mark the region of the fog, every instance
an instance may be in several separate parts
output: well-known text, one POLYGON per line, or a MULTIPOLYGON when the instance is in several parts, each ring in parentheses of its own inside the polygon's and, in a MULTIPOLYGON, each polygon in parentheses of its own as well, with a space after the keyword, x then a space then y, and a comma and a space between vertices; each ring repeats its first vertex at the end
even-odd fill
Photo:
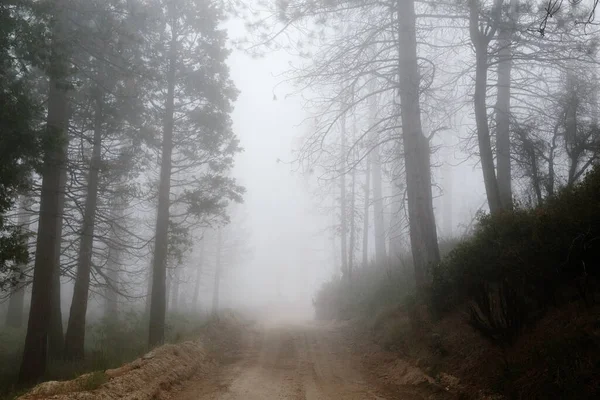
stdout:
MULTIPOLYGON (((250 259, 241 263, 225 282, 223 288, 225 301, 230 307, 271 305, 283 301, 295 307, 289 311, 299 312, 302 319, 313 314, 312 299, 321 284, 342 273, 332 245, 333 228, 331 211, 322 211, 322 201, 313 195, 319 187, 313 178, 303 174, 296 161, 299 141, 311 127, 311 112, 305 108, 303 95, 284 78, 290 64, 302 62, 300 58, 283 50, 270 52, 259 58, 250 56, 242 50, 234 49, 229 62, 233 79, 241 93, 236 103, 233 115, 234 129, 245 151, 237 157, 234 175, 247 189, 242 209, 248 216, 248 223, 251 234, 249 240, 255 253, 250 259)), ((442 146, 433 156, 435 167, 433 172, 437 186, 437 194, 434 203, 440 237, 458 236, 464 233, 465 225, 470 224, 478 210, 486 210, 485 192, 476 160, 469 159, 465 153, 456 149, 458 138, 468 133, 464 132, 450 132, 441 138, 442 146), (445 223, 443 212, 444 203, 449 197, 452 205, 450 221, 452 232, 444 232, 445 223)), ((243 32, 235 19, 229 26, 229 36, 234 39, 243 32)), ((401 240, 408 245, 407 231, 401 240)), ((398 200, 387 198, 390 204, 398 200)), ((374 251, 372 242, 369 250, 374 251)))
POLYGON ((306 117, 298 98, 285 98, 286 86, 275 87, 286 63, 286 55, 276 54, 260 59, 253 59, 238 51, 231 58, 232 76, 241 92, 233 116, 235 129, 241 140, 244 151, 237 159, 234 174, 247 189, 243 207, 248 216, 254 255, 250 261, 239 266, 227 295, 231 304, 260 304, 283 300, 299 303, 304 308, 309 309, 312 291, 331 274, 331 261, 326 249, 327 237, 324 229, 328 222, 326 217, 317 213, 314 200, 310 196, 302 176, 294 172, 294 166, 289 164, 293 157, 293 144, 301 132, 300 122, 306 117))
MULTIPOLYGON (((361 376, 353 354, 362 344, 407 358, 392 368, 425 381, 447 384, 437 376, 427 377, 441 363, 460 361, 472 342, 481 349, 467 367, 472 372, 485 368, 494 379, 518 370, 530 377, 546 375, 518 362, 535 359, 543 367, 580 364, 573 376, 590 366, 577 359, 555 358, 551 348, 526 348, 535 341, 519 338, 556 309, 583 301, 591 311, 597 295, 598 190, 600 150, 599 32, 594 20, 599 1, 438 1, 190 0, 33 1, 17 0, 0 6, 0 396, 50 378, 65 379, 98 367, 114 368, 160 346, 192 339, 200 358, 224 353, 230 338, 241 353, 240 397, 267 398, 259 393, 291 375, 300 380, 287 386, 293 399, 303 387, 328 391, 321 383, 332 380, 337 398, 346 398, 341 380, 322 371, 346 364, 345 377, 361 376), (502 348, 504 364, 489 359, 486 346, 502 348), (358 336, 356 346, 340 343, 345 328, 358 336), (247 327, 260 319, 303 323, 247 327), (474 329, 487 338, 487 345, 469 335, 474 329), (285 373, 284 362, 301 369, 285 373)), ((471 388, 462 365, 447 364, 455 385, 471 388)), ((552 389, 561 379, 549 375, 538 386, 552 389)), ((563 326, 552 319, 539 326, 563 326)), ((568 379, 562 390, 580 385, 568 379)), ((510 384, 502 389, 517 396, 510 384)))
MULTIPOLYGON (((220 308, 264 310, 274 314, 276 308, 287 317, 312 318, 314 313, 312 302, 316 292, 323 283, 341 275, 339 235, 334 226, 339 223, 339 210, 331 209, 332 196, 316 196, 322 185, 298 164, 298 150, 304 137, 313 129, 314 109, 307 107, 306 99, 312 95, 309 90, 300 91, 284 78, 291 65, 306 62, 299 57, 283 50, 267 52, 261 57, 254 57, 229 42, 232 53, 228 60, 231 76, 240 93, 232 116, 234 133, 239 137, 243 151, 236 156, 232 174, 246 189, 242 205, 236 206, 236 214, 228 228, 234 231, 243 223, 244 234, 242 240, 249 251, 224 270, 220 285, 220 308)), ((458 130, 448 131, 436 138, 436 150, 432 155, 434 190, 434 209, 440 239, 462 235, 479 210, 487 210, 479 163, 457 146, 458 141, 469 134, 468 123, 458 130)), ((205 255, 199 299, 201 311, 210 312, 214 288, 214 252, 205 255)), ((119 303, 126 308, 141 308, 145 300, 146 277, 129 288, 119 303)), ((73 279, 63 277, 61 295, 63 318, 66 323, 73 293, 73 279)), ((104 295, 95 293, 88 309, 88 319, 94 321, 103 315, 104 295)), ((183 268, 194 270, 198 261, 201 236, 195 236, 191 250, 184 259, 183 268)), ((390 223, 392 205, 398 202, 389 187, 384 187, 385 225, 390 223)), ((245 34, 240 20, 235 18, 226 24, 229 38, 234 40, 245 34)), ((151 263, 151 253, 147 253, 143 264, 134 257, 126 269, 141 271, 147 277, 147 263, 151 263)), ((135 213, 152 230, 154 209, 135 213)), ((399 240, 407 252, 409 245, 408 231, 403 231, 399 240)), ((369 245, 369 258, 374 258, 374 244, 372 239, 369 245)), ((371 216, 368 235, 373 236, 373 221, 371 216)), ((190 291, 193 284, 184 280, 182 284, 190 291)), ((356 251, 358 261, 362 250, 359 245, 356 251)), ((473 124, 467 112, 461 115, 473 124)))

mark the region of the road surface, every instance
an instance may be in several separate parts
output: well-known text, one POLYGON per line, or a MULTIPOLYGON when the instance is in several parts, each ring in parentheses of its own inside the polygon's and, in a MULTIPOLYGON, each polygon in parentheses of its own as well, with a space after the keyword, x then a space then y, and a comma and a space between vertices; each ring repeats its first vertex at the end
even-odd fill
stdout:
POLYGON ((244 349, 239 353, 236 361, 222 367, 216 375, 202 378, 188 383, 173 399, 178 400, 353 400, 386 400, 395 399, 412 400, 421 396, 393 394, 390 390, 380 386, 375 379, 369 378, 361 366, 360 356, 342 336, 339 330, 332 326, 315 323, 304 324, 264 325, 246 335, 244 349))

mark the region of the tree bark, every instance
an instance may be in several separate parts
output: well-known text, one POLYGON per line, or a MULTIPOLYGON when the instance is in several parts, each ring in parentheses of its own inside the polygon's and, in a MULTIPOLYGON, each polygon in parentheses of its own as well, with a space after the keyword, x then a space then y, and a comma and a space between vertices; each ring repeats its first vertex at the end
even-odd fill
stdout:
POLYGON ((152 290, 153 281, 152 274, 153 276, 152 268, 153 264, 151 263, 150 262, 147 280, 147 289, 144 314, 149 321, 150 313, 151 296, 152 290))
POLYGON ((363 249, 362 260, 363 268, 368 266, 368 262, 369 224, 370 196, 370 180, 371 170, 370 159, 371 158, 367 157, 366 162, 365 182, 364 189, 364 197, 363 238, 362 251, 363 249))
POLYGON ((373 147, 369 155, 371 166, 372 175, 373 197, 374 225, 375 255, 375 259, 377 267, 384 267, 386 260, 385 229, 382 187, 382 178, 381 163, 378 143, 379 139, 379 136, 377 132, 373 132, 372 139, 372 145, 373 147))
POLYGON ((443 203, 443 235, 448 239, 452 238, 453 234, 453 172, 449 165, 447 165, 443 173, 444 190, 443 203))
POLYGON ((495 171, 494 158, 491 143, 486 103, 488 68, 488 44, 495 33, 495 29, 491 29, 486 33, 481 32, 479 28, 479 2, 476 0, 469 0, 469 27, 471 40, 475 48, 476 62, 476 72, 474 100, 474 105, 479 151, 484 181, 489 208, 491 213, 496 213, 502 208, 502 204, 495 171))
POLYGON ((569 160, 567 186, 571 186, 574 184, 577 167, 579 163, 579 157, 581 153, 577 143, 578 120, 577 113, 579 106, 579 100, 576 92, 577 82, 575 77, 570 72, 567 77, 567 91, 569 95, 567 99, 568 103, 566 106, 565 123, 565 147, 569 160))
POLYGON ((432 197, 430 155, 429 143, 422 131, 420 111, 420 77, 418 65, 414 0, 398 0, 399 72, 399 87, 401 106, 402 133, 407 181, 408 207, 412 255, 414 263, 416 284, 420 291, 429 285, 430 277, 428 269, 431 263, 437 263, 440 259, 432 197))
POLYGON ((548 164, 548 181, 546 186, 547 194, 550 198, 554 196, 555 176, 555 153, 557 146, 557 141, 559 134, 560 125, 557 123, 554 128, 553 136, 551 144, 549 151, 548 164))
POLYGON ((18 380, 19 384, 33 383, 41 378, 46 369, 50 307, 52 299, 52 280, 57 249, 56 243, 61 240, 57 235, 57 222, 62 212, 60 208, 60 180, 61 172, 65 167, 68 138, 67 129, 67 108, 68 100, 66 80, 64 78, 67 69, 66 62, 66 55, 62 53, 66 47, 64 30, 66 26, 66 11, 62 0, 56 0, 54 4, 57 8, 57 20, 53 28, 53 43, 49 94, 48 99, 47 128, 48 135, 56 139, 54 146, 45 153, 44 160, 38 229, 30 310, 23 354, 18 380))
POLYGON ((344 114, 341 119, 341 136, 340 159, 340 210, 341 242, 341 247, 342 275, 347 279, 348 270, 347 237, 347 216, 346 181, 346 161, 345 163, 346 155, 346 115, 344 114))
MULTIPOLYGON (((18 329, 22 327, 23 323, 24 315, 25 285, 23 273, 27 265, 18 265, 16 271, 14 272, 17 283, 9 298, 6 320, 6 325, 9 327, 18 329)), ((17 224, 24 230, 28 230, 31 222, 31 213, 29 209, 32 203, 30 196, 21 196, 18 219, 17 224)))
POLYGON ((510 0, 510 5, 507 20, 502 22, 498 30, 498 43, 499 47, 497 72, 498 76, 497 87, 496 120, 496 141, 497 163, 497 178, 499 194, 502 207, 508 209, 512 209, 512 203, 510 142, 510 109, 511 87, 512 55, 512 43, 516 13, 518 5, 518 0, 510 0))
MULTIPOLYGON (((350 279, 352 278, 354 259, 355 241, 356 227, 355 214, 356 182, 356 169, 354 166, 352 170, 351 181, 351 188, 350 211, 350 227, 348 257, 348 274, 347 278, 350 279)), ((353 157, 353 162, 355 161, 353 157)), ((353 139, 354 142, 354 136, 353 139)))
POLYGON ((99 83, 96 89, 94 131, 86 197, 82 228, 82 233, 78 258, 78 265, 65 341, 65 360, 78 360, 84 358, 85 329, 90 277, 92 261, 94 234, 98 192, 101 157, 102 141, 104 94, 99 83))
MULTIPOLYGON (((48 348, 49 358, 53 360, 58 360, 63 357, 64 341, 64 331, 61 304, 61 262, 62 240, 58 239, 55 244, 56 248, 51 285, 52 287, 50 318, 50 322, 48 341, 48 348)), ((59 207, 61 214, 57 216, 56 229, 56 238, 62 238, 64 204, 66 195, 67 173, 67 169, 63 168, 60 174, 59 207)))
POLYGON ((105 318, 118 319, 118 302, 119 295, 116 289, 118 288, 119 284, 120 249, 109 249, 109 259, 107 265, 107 270, 106 274, 108 279, 107 286, 105 290, 105 318))
POLYGON ((180 282, 181 266, 177 266, 173 272, 172 285, 172 289, 171 296, 172 294, 171 305, 171 310, 174 312, 178 312, 180 308, 179 298, 180 294, 179 292, 180 286, 180 282))
POLYGON ((165 295, 165 313, 168 313, 171 301, 171 297, 172 281, 171 273, 168 269, 166 272, 165 295))
POLYGON ((197 272, 192 304, 192 308, 197 314, 200 310, 200 307, 198 303, 199 297, 200 286, 202 273, 203 265, 205 242, 206 239, 203 237, 201 241, 200 248, 200 255, 199 264, 197 268, 197 272))
POLYGON ((168 246, 168 234, 170 199, 174 120, 175 73, 177 52, 177 37, 175 21, 172 21, 171 32, 171 39, 169 53, 169 65, 167 75, 167 93, 164 122, 161 165, 155 240, 155 250, 153 264, 152 288, 150 308, 149 333, 148 343, 150 347, 163 344, 164 338, 166 307, 166 269, 168 246))
POLYGON ((217 233, 216 259, 215 267, 214 282, 213 290, 212 311, 212 315, 217 315, 219 307, 219 293, 221 273, 221 267, 222 237, 221 228, 218 228, 217 233))
POLYGON ((401 255, 401 241, 400 241, 402 233, 401 224, 402 222, 401 215, 403 203, 404 188, 403 184, 396 179, 392 179, 393 193, 393 202, 390 207, 392 211, 391 213, 389 233, 389 259, 390 269, 396 267, 401 255))
MULTIPOLYGON (((108 247, 108 256, 106 270, 106 275, 107 279, 105 293, 105 318, 118 319, 118 301, 119 271, 121 262, 122 250, 118 242, 120 238, 121 230, 118 225, 123 222, 114 223, 111 233, 111 240, 108 247)), ((111 215, 116 221, 120 221, 124 218, 125 206, 123 198, 117 195, 113 202, 111 215)))

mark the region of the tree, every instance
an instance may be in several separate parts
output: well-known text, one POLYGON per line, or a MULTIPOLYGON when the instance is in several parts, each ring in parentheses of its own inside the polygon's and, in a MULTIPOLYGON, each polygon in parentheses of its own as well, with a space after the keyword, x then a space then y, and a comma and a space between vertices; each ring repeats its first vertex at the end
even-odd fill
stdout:
POLYGON ((488 75, 488 46, 495 36, 498 26, 500 13, 503 0, 495 0, 493 7, 491 23, 487 24, 480 24, 482 13, 481 5, 479 0, 469 0, 469 29, 470 37, 475 49, 476 66, 475 89, 473 100, 474 104, 478 143, 484 181, 490 212, 495 213, 503 208, 494 162, 494 158, 486 104, 488 75))
MULTIPOLYGON (((124 250, 119 242, 119 238, 123 234, 123 230, 118 224, 110 231, 111 237, 108 246, 108 252, 106 270, 107 268, 106 276, 107 274, 105 293, 105 317, 114 319, 118 318, 119 277, 119 271, 123 256, 124 250)), ((111 213, 118 222, 124 220, 126 206, 124 197, 117 192, 117 196, 113 200, 111 206, 111 213)))
POLYGON ((239 201, 243 190, 230 178, 223 176, 233 163, 233 157, 240 149, 236 138, 231 130, 230 112, 237 93, 230 79, 225 61, 229 52, 225 48, 225 32, 218 27, 223 18, 223 12, 218 4, 210 1, 181 0, 177 1, 156 1, 153 5, 159 16, 158 30, 150 40, 153 54, 151 67, 158 75, 149 99, 153 106, 152 116, 162 127, 160 171, 152 279, 149 330, 149 347, 163 343, 166 306, 166 275, 170 210, 172 202, 184 203, 187 217, 194 216, 201 220, 210 216, 221 215, 228 199, 239 201), (182 188, 175 198, 171 198, 172 189, 182 188), (173 173, 181 174, 180 180, 172 181, 173 173))
POLYGON ((197 313, 200 309, 199 300, 200 287, 201 283, 202 273, 204 268, 205 258, 205 245, 206 241, 203 231, 202 237, 200 240, 200 245, 198 265, 196 267, 196 275, 193 293, 192 304, 192 310, 197 313))
POLYGON ((429 140, 424 136, 421 125, 420 92, 420 76, 417 52, 416 27, 416 18, 414 6, 414 0, 398 0, 399 86, 403 145, 406 176, 406 187, 408 198, 408 209, 411 246, 415 272, 416 286, 420 290, 427 286, 430 278, 428 269, 431 264, 439 262, 440 258, 433 205, 429 140))
POLYGON ((3 1, 0 5, 0 79, 0 143, 0 156, 2 160, 0 171, 0 289, 17 283, 12 270, 15 265, 17 269, 28 261, 27 234, 6 215, 14 206, 19 194, 26 193, 31 189, 33 171, 40 167, 46 142, 38 127, 42 114, 42 108, 35 97, 30 78, 33 74, 31 70, 41 52, 39 48, 32 48, 31 43, 38 43, 42 36, 38 36, 44 23, 30 22, 26 14, 31 11, 27 6, 3 1))
POLYGON ((42 182, 39 219, 32 288, 32 295, 27 332, 19 377, 19 383, 32 382, 40 378, 45 371, 47 356, 47 343, 49 324, 50 307, 52 296, 51 284, 54 269, 53 263, 47 260, 56 260, 57 243, 60 239, 57 235, 57 218, 63 212, 60 208, 60 182, 61 170, 65 169, 67 133, 68 82, 65 77, 68 66, 68 47, 65 42, 67 29, 66 2, 62 0, 56 0, 51 3, 52 9, 51 29, 52 39, 49 73, 50 77, 49 87, 47 121, 47 134, 53 144, 45 153, 42 174, 42 182))
POLYGON ((219 302, 220 286, 222 270, 222 261, 221 263, 223 249, 222 248, 222 233, 221 228, 217 228, 216 251, 216 255, 214 277, 213 293, 212 306, 212 311, 213 315, 216 315, 219 309, 219 302))
POLYGON ((347 279, 349 275, 348 256, 348 242, 347 238, 348 232, 348 216, 347 195, 346 172, 347 167, 346 158, 347 144, 346 119, 346 115, 342 114, 340 121, 340 169, 339 174, 340 178, 340 213, 341 259, 341 269, 342 275, 347 279))
POLYGON ((317 55, 312 56, 313 63, 296 68, 296 81, 313 90, 321 87, 334 90, 333 94, 318 100, 321 108, 317 115, 322 127, 308 142, 307 154, 314 154, 343 114, 350 108, 355 108, 377 95, 385 96, 386 103, 381 104, 380 118, 365 132, 379 131, 382 143, 402 140, 402 154, 396 154, 398 158, 403 157, 406 172, 411 242, 417 283, 420 288, 427 285, 429 264, 440 260, 432 201, 429 139, 424 136, 421 124, 421 76, 416 35, 416 15, 413 1, 401 0, 394 4, 374 2, 341 2, 336 4, 307 2, 301 0, 296 2, 280 2, 267 18, 261 15, 260 22, 251 26, 259 31, 259 44, 267 43, 271 45, 286 33, 289 38, 292 31, 300 36, 309 29, 308 42, 321 40, 317 55), (347 90, 353 90, 357 94, 354 100, 348 107, 334 108, 347 90), (328 20, 335 20, 338 28, 326 30, 328 20), (268 22, 276 19, 282 23, 283 27, 268 26, 268 22), (368 89, 374 79, 377 83, 373 91, 368 89), (396 102, 398 88, 400 97, 400 108, 396 102), (401 120, 401 135, 399 125, 397 120, 401 120))
POLYGON ((579 181, 598 159, 600 155, 600 133, 595 115, 597 111, 597 105, 594 99, 598 86, 593 79, 593 68, 584 65, 577 69, 577 76, 570 71, 566 71, 562 76, 562 86, 545 99, 543 108, 531 114, 527 120, 517 122, 513 135, 513 152, 517 169, 526 180, 528 190, 525 195, 532 194, 534 204, 543 204, 547 198, 554 197, 559 188, 570 186, 579 181))
MULTIPOLYGON (((80 359, 84 358, 85 324, 93 259, 95 232, 97 221, 97 209, 103 193, 108 188, 101 185, 102 173, 102 166, 111 162, 103 152, 109 138, 107 132, 115 132, 121 136, 116 150, 117 158, 127 157, 136 149, 127 148, 126 137, 130 132, 122 127, 124 121, 131 122, 132 118, 120 109, 135 110, 129 103, 136 103, 126 87, 131 76, 130 69, 135 66, 137 41, 134 34, 128 30, 122 30, 121 26, 134 25, 136 21, 128 18, 129 14, 119 3, 113 4, 109 2, 104 4, 105 8, 96 8, 85 25, 91 25, 89 44, 92 55, 84 54, 80 67, 86 60, 90 66, 87 75, 93 77, 88 80, 89 89, 80 91, 84 98, 84 104, 91 104, 92 116, 80 115, 84 123, 91 119, 90 129, 91 155, 87 171, 80 239, 77 257, 77 269, 73 295, 65 339, 64 355, 66 359, 80 359), (116 49, 109 52, 109 48, 116 49)), ((132 168, 124 168, 113 174, 114 178, 128 173, 132 168)), ((116 169, 124 165, 116 165, 116 169)))
POLYGON ((498 31, 498 46, 497 85, 496 118, 496 140, 497 162, 497 178, 500 201, 504 208, 512 208, 512 189, 510 145, 510 106, 511 90, 512 50, 512 44, 517 17, 516 15, 519 4, 518 0, 510 0, 509 5, 509 9, 505 16, 499 24, 498 31))
MULTIPOLYGON (((380 149, 380 139, 378 130, 374 129, 371 132, 371 149, 368 157, 368 161, 371 169, 373 192, 373 209, 375 253, 375 261, 378 267, 382 267, 385 265, 386 255, 385 236, 382 183, 382 171, 380 149)), ((371 127, 377 123, 377 99, 371 96, 369 107, 369 115, 371 127)))
POLYGON ((367 157, 365 174, 364 191, 364 199, 363 222, 363 232, 362 255, 362 264, 364 268, 368 265, 369 257, 368 242, 369 244, 369 221, 370 199, 370 188, 371 166, 370 159, 367 157))
POLYGON ((246 221, 247 215, 244 210, 240 205, 234 203, 229 206, 227 211, 229 216, 227 224, 213 228, 205 232, 203 236, 212 249, 211 257, 214 261, 212 312, 214 314, 218 313, 220 305, 222 301, 221 294, 221 289, 222 283, 231 272, 242 263, 248 262, 252 255, 252 250, 248 245, 248 240, 251 234, 247 227, 246 221))
MULTIPOLYGON (((48 354, 50 359, 57 360, 62 359, 64 347, 64 334, 61 304, 61 270, 62 240, 56 240, 54 244, 55 248, 55 252, 52 267, 52 279, 50 283, 51 299, 49 314, 48 349, 48 354)), ((56 216, 56 223, 55 230, 57 238, 62 238, 63 235, 65 200, 67 188, 67 166, 60 171, 58 195, 58 208, 62 212, 56 216)))
MULTIPOLYGON (((543 8, 543 15, 539 24, 538 32, 543 36, 544 36, 546 32, 548 21, 564 10, 564 0, 545 0, 542 2, 543 8)), ((589 6, 582 12, 580 21, 587 25, 588 24, 592 24, 595 20, 596 10, 600 2, 597 0, 589 0, 589 6)), ((567 0, 567 3, 572 6, 578 6, 583 0, 567 0)))
MULTIPOLYGON (((6 325, 15 328, 21 328, 23 323, 24 314, 23 314, 25 291, 25 284, 24 273, 27 266, 21 263, 13 272, 12 282, 15 284, 10 295, 6 319, 6 325)), ((21 198, 19 208, 19 212, 17 224, 23 232, 28 232, 32 214, 30 209, 33 203, 32 198, 24 194, 21 198)))

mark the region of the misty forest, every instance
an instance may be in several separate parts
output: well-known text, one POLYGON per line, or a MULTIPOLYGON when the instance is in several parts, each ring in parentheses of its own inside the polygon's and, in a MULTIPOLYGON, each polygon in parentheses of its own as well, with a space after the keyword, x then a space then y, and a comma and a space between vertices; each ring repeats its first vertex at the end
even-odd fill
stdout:
POLYGON ((0 399, 290 399, 600 399, 600 33, 597 18, 598 0, 1 0, 0 5, 0 399))

